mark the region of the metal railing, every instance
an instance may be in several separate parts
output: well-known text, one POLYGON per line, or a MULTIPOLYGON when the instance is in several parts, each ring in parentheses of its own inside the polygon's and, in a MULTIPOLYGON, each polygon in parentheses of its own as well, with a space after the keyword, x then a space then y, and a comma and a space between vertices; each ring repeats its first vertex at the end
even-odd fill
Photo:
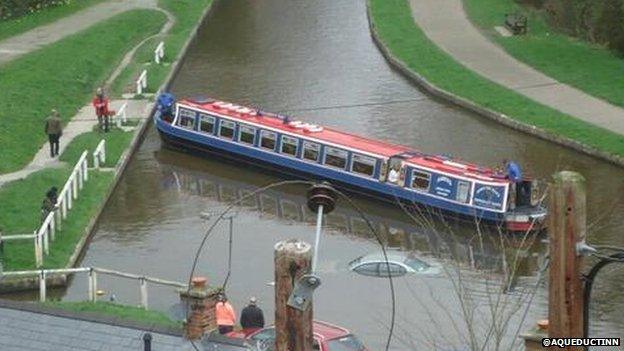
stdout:
POLYGON ((135 280, 139 281, 140 301, 141 307, 148 309, 148 283, 172 287, 185 290, 188 286, 184 283, 166 280, 138 274, 129 273, 96 267, 79 267, 77 268, 48 269, 21 271, 4 272, 4 277, 38 277, 39 283, 39 299, 42 303, 46 301, 46 296, 47 286, 46 279, 53 276, 81 273, 86 273, 88 276, 87 297, 88 301, 95 302, 97 299, 97 293, 98 289, 97 280, 98 274, 106 275, 135 280))
POLYGON ((137 95, 141 95, 147 87, 147 70, 143 70, 136 82, 136 93, 137 95))
POLYGON ((95 170, 100 168, 100 164, 104 164, 106 161, 106 140, 102 139, 98 144, 94 152, 93 153, 93 162, 95 170))
POLYGON ((127 123, 127 102, 125 102, 115 114, 113 117, 115 123, 118 128, 120 128, 122 124, 123 122, 123 124, 127 123))
POLYGON ((154 60, 156 64, 160 64, 162 59, 164 58, 165 52, 164 41, 161 41, 158 45, 154 51, 154 60))
POLYGON ((0 236, 0 241, 25 240, 33 240, 36 267, 40 267, 43 265, 44 255, 49 255, 49 250, 50 242, 55 240, 56 231, 61 229, 62 220, 66 219, 68 212, 73 206, 73 201, 77 199, 79 191, 83 188, 84 184, 88 179, 88 167, 87 160, 88 152, 86 149, 81 155, 64 186, 58 195, 57 202, 55 209, 47 214, 39 228, 32 234, 24 234, 0 236))

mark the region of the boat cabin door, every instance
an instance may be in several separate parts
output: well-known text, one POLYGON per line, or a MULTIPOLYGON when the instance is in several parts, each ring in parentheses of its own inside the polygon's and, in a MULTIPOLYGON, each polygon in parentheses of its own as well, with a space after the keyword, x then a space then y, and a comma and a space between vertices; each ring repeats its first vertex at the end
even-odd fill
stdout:
POLYGON ((405 169, 403 162, 404 157, 400 156, 392 156, 382 165, 382 169, 380 175, 380 181, 385 182, 391 182, 397 184, 399 180, 404 179, 405 169))

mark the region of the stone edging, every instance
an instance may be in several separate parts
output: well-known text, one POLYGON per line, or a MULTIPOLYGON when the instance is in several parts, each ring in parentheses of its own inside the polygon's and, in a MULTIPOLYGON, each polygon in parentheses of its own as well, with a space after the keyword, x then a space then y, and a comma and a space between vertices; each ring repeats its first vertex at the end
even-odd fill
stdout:
MULTIPOLYGON (((84 254, 95 228, 104 209, 118 185, 125 170, 130 161, 132 156, 136 151, 150 124, 151 118, 156 108, 155 104, 148 114, 147 118, 142 119, 133 137, 129 146, 122 154, 116 165, 114 179, 103 200, 100 204, 95 214, 89 222, 67 263, 66 268, 75 267, 84 254)), ((196 38, 198 30, 212 11, 216 2, 221 0, 213 0, 204 11, 178 54, 177 58, 172 64, 171 70, 160 87, 157 91, 160 92, 168 89, 173 79, 178 72, 185 57, 191 42, 196 38)), ((0 283, 0 292, 10 292, 39 289, 38 278, 21 278, 17 279, 5 280, 0 283)), ((59 287, 66 286, 68 279, 66 274, 46 278, 46 283, 48 287, 59 287)))
POLYGON ((565 146, 594 157, 602 159, 619 166, 624 167, 624 158, 595 148, 574 140, 516 120, 506 115, 487 108, 438 87, 433 84, 420 74, 408 68, 401 60, 394 56, 380 38, 372 18, 370 6, 370 0, 366 0, 366 4, 369 27, 373 41, 389 64, 407 78, 419 86, 427 93, 433 96, 477 114, 496 121, 510 128, 565 146))
POLYGON ((148 323, 144 323, 121 318, 111 315, 104 315, 93 312, 79 312, 71 311, 56 307, 46 306, 40 304, 29 302, 0 299, 0 308, 10 309, 48 315, 75 320, 79 320, 98 323, 150 332, 175 336, 182 336, 183 332, 182 328, 169 327, 148 323))

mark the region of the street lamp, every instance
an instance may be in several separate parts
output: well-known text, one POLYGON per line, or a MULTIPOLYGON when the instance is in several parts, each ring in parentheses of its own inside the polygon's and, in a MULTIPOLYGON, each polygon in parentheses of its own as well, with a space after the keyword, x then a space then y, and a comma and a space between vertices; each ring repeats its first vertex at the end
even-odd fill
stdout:
POLYGON ((224 214, 220 214, 223 212, 201 212, 199 217, 207 221, 211 220, 214 216, 221 216, 220 218, 224 219, 229 221, 229 238, 228 261, 228 271, 226 277, 222 286, 224 289, 227 284, 231 275, 232 252, 233 240, 233 222, 234 218, 238 216, 238 212, 228 212, 224 214))
POLYGON ((613 254, 609 256, 598 256, 600 259, 591 269, 588 274, 583 276, 585 283, 584 287, 583 304, 583 309, 584 326, 583 337, 588 339, 589 329, 589 310, 591 294, 593 283, 595 278, 601 269, 611 263, 624 263, 624 251, 613 254))

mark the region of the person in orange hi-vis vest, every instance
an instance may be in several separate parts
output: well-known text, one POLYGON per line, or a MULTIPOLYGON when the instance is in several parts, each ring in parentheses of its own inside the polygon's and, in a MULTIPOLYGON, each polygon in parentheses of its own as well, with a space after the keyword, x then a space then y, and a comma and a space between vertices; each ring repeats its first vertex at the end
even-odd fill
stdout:
POLYGON ((218 301, 215 307, 215 312, 217 323, 218 329, 220 334, 225 334, 229 333, 233 331, 236 320, 236 313, 224 294, 218 296, 218 301))

